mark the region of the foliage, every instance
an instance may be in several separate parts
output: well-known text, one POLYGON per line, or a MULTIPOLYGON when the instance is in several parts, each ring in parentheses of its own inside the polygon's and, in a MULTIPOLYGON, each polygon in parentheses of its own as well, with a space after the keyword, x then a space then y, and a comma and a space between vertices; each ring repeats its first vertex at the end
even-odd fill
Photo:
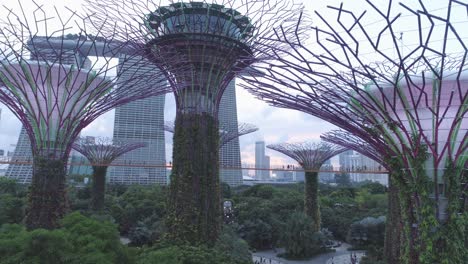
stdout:
POLYGON ((251 263, 252 259, 251 252, 249 251, 249 247, 246 241, 242 239, 236 234, 235 229, 229 226, 224 226, 221 234, 214 248, 216 250, 219 252, 223 252, 229 256, 232 262, 237 263, 251 263))
POLYGON ((280 234, 284 231, 285 222, 293 211, 303 211, 303 194, 299 192, 304 190, 295 186, 278 188, 266 185, 257 185, 238 193, 233 197, 234 201, 234 207, 235 219, 237 223, 237 231, 241 237, 247 241, 250 246, 259 249, 267 249, 280 245, 280 234))
POLYGON ((154 222, 160 221, 166 213, 166 207, 167 191, 164 187, 153 185, 155 186, 144 186, 134 185, 129 187, 121 196, 112 196, 106 197, 106 209, 119 225, 119 230, 123 235, 127 235, 130 231, 138 226, 146 225, 147 228, 153 228, 147 224, 150 218, 154 222))
POLYGON ((214 244, 220 234, 222 221, 221 194, 219 179, 219 123, 217 119, 206 113, 188 113, 178 112, 176 116, 173 149, 173 163, 170 188, 167 207, 166 222, 169 237, 174 241, 193 244, 214 244))
POLYGON ((222 196, 224 199, 228 199, 232 197, 232 193, 231 188, 228 183, 222 182, 221 185, 221 190, 222 196))
POLYGON ((39 263, 56 264, 67 263, 86 264, 101 263, 105 264, 122 263, 129 263, 131 259, 125 247, 120 244, 118 232, 116 226, 107 222, 101 222, 85 217, 78 213, 73 213, 66 216, 61 222, 62 227, 59 229, 51 230, 37 229, 32 231, 28 231, 23 227, 19 225, 3 225, 0 229, 0 254, 2 258, 0 262, 5 264, 14 263, 39 263))
POLYGON ((325 244, 327 239, 321 232, 314 232, 314 227, 310 223, 314 221, 302 212, 294 212, 287 221, 283 239, 286 251, 285 253, 287 258, 298 259, 308 258, 316 254, 326 251, 325 244))
POLYGON ((339 174, 335 174, 335 181, 337 185, 337 186, 342 187, 347 187, 351 186, 351 182, 349 174, 345 173, 341 173, 339 174))
POLYGON ((17 183, 17 181, 16 180, 5 177, 0 177, 0 194, 9 194, 13 195, 17 197, 25 197, 27 193, 27 189, 26 189, 25 185, 17 183))
POLYGON ((20 198, 15 196, 11 194, 0 194, 0 225, 7 223, 13 224, 14 223, 20 223, 24 217, 25 205, 25 198, 20 198))
POLYGON ((347 240, 356 248, 360 248, 364 249, 370 246, 377 246, 382 249, 384 244, 385 228, 385 217, 382 217, 377 218, 367 217, 359 221, 352 224, 349 231, 347 240))

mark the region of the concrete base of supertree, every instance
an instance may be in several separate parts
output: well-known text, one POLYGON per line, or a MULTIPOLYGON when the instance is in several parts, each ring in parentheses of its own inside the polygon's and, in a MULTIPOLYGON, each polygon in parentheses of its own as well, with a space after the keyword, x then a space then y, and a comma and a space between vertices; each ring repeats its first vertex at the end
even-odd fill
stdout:
POLYGON ((168 208, 167 224, 169 232, 169 239, 177 243, 205 244, 212 245, 217 239, 220 232, 222 220, 222 213, 219 177, 219 128, 217 119, 205 113, 179 113, 176 118, 174 136, 173 161, 168 208))
POLYGON ((106 175, 108 166, 93 166, 93 177, 91 197, 91 209, 94 211, 102 211, 104 208, 105 193, 106 175))
POLYGON ((320 230, 321 219, 320 210, 318 192, 318 172, 311 172, 307 171, 305 174, 305 189, 304 206, 305 214, 309 216, 314 221, 313 226, 315 232, 321 231, 320 230))
POLYGON ((25 222, 28 229, 44 228, 45 229, 54 229, 59 227, 59 221, 65 214, 67 210, 66 185, 66 163, 60 160, 49 159, 45 157, 39 156, 34 158, 33 169, 32 182, 30 186, 28 208, 25 222))

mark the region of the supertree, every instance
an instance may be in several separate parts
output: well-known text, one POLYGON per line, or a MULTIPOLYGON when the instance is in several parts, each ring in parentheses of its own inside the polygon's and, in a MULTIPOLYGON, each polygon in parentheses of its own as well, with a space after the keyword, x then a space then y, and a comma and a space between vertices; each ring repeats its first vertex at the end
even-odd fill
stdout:
MULTIPOLYGON (((227 128, 221 126, 219 130, 219 148, 223 147, 223 146, 229 142, 234 139, 242 136, 248 134, 258 131, 258 127, 252 124, 240 122, 238 126, 237 130, 230 130, 227 128)), ((171 133, 174 133, 174 122, 166 121, 164 125, 164 130, 171 133)))
POLYGON ((464 40, 460 35, 464 30, 454 19, 463 17, 465 22, 467 4, 454 0, 446 1, 445 15, 440 16, 428 10, 421 0, 416 8, 401 4, 397 7, 390 1, 386 7, 378 7, 368 0, 369 11, 358 14, 343 7, 330 7, 331 11, 336 13, 336 20, 331 16, 324 17, 316 11, 316 26, 312 27, 311 42, 305 42, 278 32, 278 38, 289 44, 292 49, 288 56, 279 56, 275 63, 265 64, 263 77, 245 76, 245 86, 260 98, 277 106, 299 110, 321 118, 363 139, 379 151, 390 153, 386 162, 392 166, 391 171, 401 171, 394 177, 400 193, 406 237, 402 260, 406 263, 462 263, 467 254, 466 235, 460 223, 468 224, 468 214, 462 206, 460 197, 466 192, 467 151, 468 123, 467 112, 468 94, 466 66, 467 48, 464 40), (416 43, 401 43, 401 29, 416 33, 416 43), (380 18, 378 23, 370 23, 366 16, 370 13, 380 18), (372 55, 369 59, 366 50, 372 55), (437 245, 438 250, 431 249, 437 245))
MULTIPOLYGON (((153 70, 142 59, 131 51, 121 38, 119 43, 110 38, 106 39, 85 34, 88 17, 81 16, 70 10, 45 11, 42 5, 33 3, 27 7, 30 12, 21 6, 16 14, 12 9, 5 7, 7 14, 2 21, 0 31, 0 78, 4 84, 0 89, 0 102, 6 105, 21 122, 27 133, 31 143, 33 159, 33 171, 26 222, 27 228, 55 228, 67 209, 65 187, 66 165, 72 145, 82 129, 104 113, 119 105, 135 100, 168 92, 168 86, 163 79, 155 86, 146 85, 149 78, 157 78, 153 70), (121 64, 115 65, 109 61, 118 56, 121 64), (91 63, 87 56, 98 56, 101 58, 91 63)), ((99 29, 93 31, 99 34, 99 29)))
POLYGON ((218 108, 225 88, 231 80, 249 67, 254 71, 256 64, 273 58, 272 54, 280 52, 288 46, 283 43, 272 41, 273 29, 282 25, 284 33, 293 35, 295 31, 300 35, 303 30, 293 23, 302 17, 301 8, 290 2, 281 0, 267 1, 262 0, 244 1, 227 0, 211 3, 205 1, 193 2, 169 1, 170 5, 162 6, 157 1, 145 0, 105 0, 103 1, 88 1, 88 10, 97 14, 94 24, 105 27, 109 21, 121 26, 116 32, 110 29, 109 34, 126 37, 131 36, 137 49, 146 51, 146 55, 166 76, 174 91, 177 109, 174 132, 173 159, 167 222, 170 237, 175 241, 186 241, 211 244, 217 239, 222 221, 222 212, 219 185, 219 147, 218 108))
POLYGON ((336 145, 323 142, 316 143, 306 142, 301 143, 284 143, 267 145, 267 148, 280 152, 297 161, 304 170, 305 172, 305 183, 304 187, 305 191, 304 204, 304 213, 313 219, 313 227, 316 232, 320 231, 321 220, 318 196, 319 189, 318 191, 319 180, 318 175, 320 168, 324 163, 326 161, 336 155, 346 150, 346 148, 336 145))
POLYGON ((71 147, 87 158, 91 164, 93 171, 93 177, 91 197, 92 199, 91 204, 91 208, 96 211, 102 211, 104 206, 106 174, 108 168, 115 159, 124 154, 139 148, 145 147, 147 143, 131 142, 117 142, 111 138, 99 137, 89 141, 89 138, 78 138, 76 142, 71 147))
POLYGON ((391 154, 390 153, 386 153, 384 149, 379 151, 364 140, 344 130, 333 130, 323 134, 320 136, 323 141, 342 146, 360 153, 376 161, 387 170, 389 174, 388 181, 388 211, 386 221, 384 251, 385 258, 388 263, 400 263, 400 249, 402 236, 403 232, 402 228, 401 209, 398 190, 393 182, 400 171, 392 171, 394 166, 389 162, 391 154))

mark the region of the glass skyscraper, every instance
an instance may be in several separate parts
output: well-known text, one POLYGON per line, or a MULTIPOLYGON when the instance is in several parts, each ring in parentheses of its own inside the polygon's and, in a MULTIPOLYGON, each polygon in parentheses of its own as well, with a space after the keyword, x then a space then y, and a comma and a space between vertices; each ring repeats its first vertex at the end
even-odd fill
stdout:
MULTIPOLYGON (((108 179, 110 183, 129 184, 159 184, 163 185, 167 184, 166 171, 164 127, 164 111, 165 95, 160 95, 136 101, 117 107, 115 111, 114 129, 113 136, 114 140, 126 142, 140 142, 147 143, 147 147, 134 150, 123 155, 116 159, 113 163, 119 166, 111 166, 108 172, 108 179), (128 166, 122 166, 122 164, 128 164, 128 166)), ((121 78, 131 78, 133 72, 127 69, 121 78)), ((150 68, 151 63, 147 62, 147 69, 137 67, 152 72, 159 71, 154 67, 150 68)), ((160 80, 153 79, 156 86, 160 80)), ((136 63, 128 61, 129 64, 136 63)), ((125 67, 125 63, 121 66, 125 67)), ((151 76, 159 76, 155 74, 151 76)), ((152 81, 148 78, 148 82, 152 81)))
MULTIPOLYGON (((232 186, 242 185, 243 181, 242 178, 240 150, 239 142, 239 138, 237 137, 225 144, 220 150, 220 180, 232 186), (225 166, 225 170, 221 168, 225 166)), ((222 97, 218 115, 220 126, 230 131, 235 131, 238 129, 237 108, 235 86, 235 78, 228 85, 222 97)))

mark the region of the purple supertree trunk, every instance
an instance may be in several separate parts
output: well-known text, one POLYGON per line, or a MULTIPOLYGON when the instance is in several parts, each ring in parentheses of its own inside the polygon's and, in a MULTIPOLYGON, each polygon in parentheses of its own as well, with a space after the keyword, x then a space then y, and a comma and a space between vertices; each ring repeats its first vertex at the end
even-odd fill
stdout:
MULTIPOLYGON (((56 10, 46 13, 42 6, 34 4, 35 9, 31 13, 21 8, 17 13, 5 7, 8 14, 3 20, 0 31, 0 78, 4 84, 0 89, 0 99, 20 120, 27 132, 31 143, 33 158, 33 171, 26 222, 28 228, 55 228, 66 211, 65 185, 66 163, 73 143, 82 129, 104 113, 119 105, 135 100, 168 92, 169 88, 163 79, 158 86, 147 86, 146 78, 158 78, 154 71, 122 40, 118 41, 87 35, 84 29, 89 17, 82 18, 72 11, 60 12, 56 10), (102 61, 91 63, 87 56, 100 56, 102 61), (117 66, 108 62, 115 57, 119 57, 121 64, 117 66), (42 32, 47 35, 41 37, 42 32)), ((97 28, 94 32, 99 35, 101 29, 97 28)))
POLYGON ((468 252, 465 246, 466 234, 459 223, 467 221, 467 213, 461 204, 461 198, 466 189, 466 173, 468 165, 467 147, 468 129, 467 105, 468 101, 468 77, 466 65, 467 51, 466 41, 461 36, 464 28, 454 20, 462 16, 465 21, 467 4, 453 0, 446 2, 444 15, 440 16, 428 10, 420 0, 419 7, 411 7, 404 4, 397 6, 390 1, 386 7, 378 7, 368 0, 369 11, 358 14, 343 7, 329 7, 336 14, 335 21, 316 12, 317 19, 311 33, 312 38, 308 43, 278 31, 278 39, 291 46, 289 56, 279 56, 275 63, 266 64, 262 72, 264 76, 246 76, 244 86, 260 98, 276 106, 299 110, 321 118, 363 139, 379 151, 391 153, 386 163, 391 164, 393 168, 402 172, 395 178, 402 196, 403 214, 407 235, 402 260, 408 263, 442 263, 449 260, 455 263, 463 263, 468 252), (401 30, 409 30, 419 37, 416 43, 406 44, 400 34, 401 30), (367 19, 369 12, 380 18, 379 23, 372 23, 367 19), (373 24, 373 33, 369 28, 368 24, 373 24), (432 246, 437 246, 439 250, 433 251, 432 246), (368 58, 365 51, 373 55, 368 58), (451 15, 460 11, 460 15, 451 15), (434 37, 441 41, 434 42, 434 37))
POLYGON ((346 148, 336 145, 323 142, 318 143, 285 143, 269 145, 266 147, 282 153, 295 160, 300 164, 305 171, 305 183, 304 187, 305 191, 304 204, 304 208, 305 214, 309 216, 313 221, 313 228, 315 232, 321 231, 320 230, 321 221, 319 199, 319 192, 318 188, 319 182, 318 173, 324 162, 336 155, 346 150, 346 148))
POLYGON ((114 160, 124 154, 139 148, 146 147, 148 144, 135 142, 121 142, 106 138, 99 137, 92 140, 86 137, 84 138, 80 138, 73 144, 72 148, 79 152, 88 159, 91 164, 93 171, 93 177, 91 197, 91 206, 92 210, 100 212, 104 209, 105 188, 107 168, 109 167, 114 160))
POLYGON ((219 4, 212 4, 205 1, 195 2, 170 1, 169 6, 160 6, 158 1, 134 0, 105 0, 100 2, 88 1, 88 10, 96 13, 94 24, 105 27, 110 21, 121 26, 117 31, 109 30, 110 35, 132 36, 136 47, 147 52, 146 57, 156 64, 165 75, 174 92, 177 108, 174 132, 173 168, 171 178, 170 197, 167 220, 170 236, 174 241, 213 244, 218 236, 222 221, 222 213, 219 183, 219 123, 217 117, 220 102, 225 89, 232 79, 247 70, 255 71, 255 65, 274 58, 274 53, 280 53, 288 47, 284 43, 273 41, 274 33, 273 28, 283 27, 288 34, 300 34, 305 29, 296 27, 296 21, 301 18, 301 9, 288 1, 266 1, 262 0, 244 1, 226 0, 219 4))

